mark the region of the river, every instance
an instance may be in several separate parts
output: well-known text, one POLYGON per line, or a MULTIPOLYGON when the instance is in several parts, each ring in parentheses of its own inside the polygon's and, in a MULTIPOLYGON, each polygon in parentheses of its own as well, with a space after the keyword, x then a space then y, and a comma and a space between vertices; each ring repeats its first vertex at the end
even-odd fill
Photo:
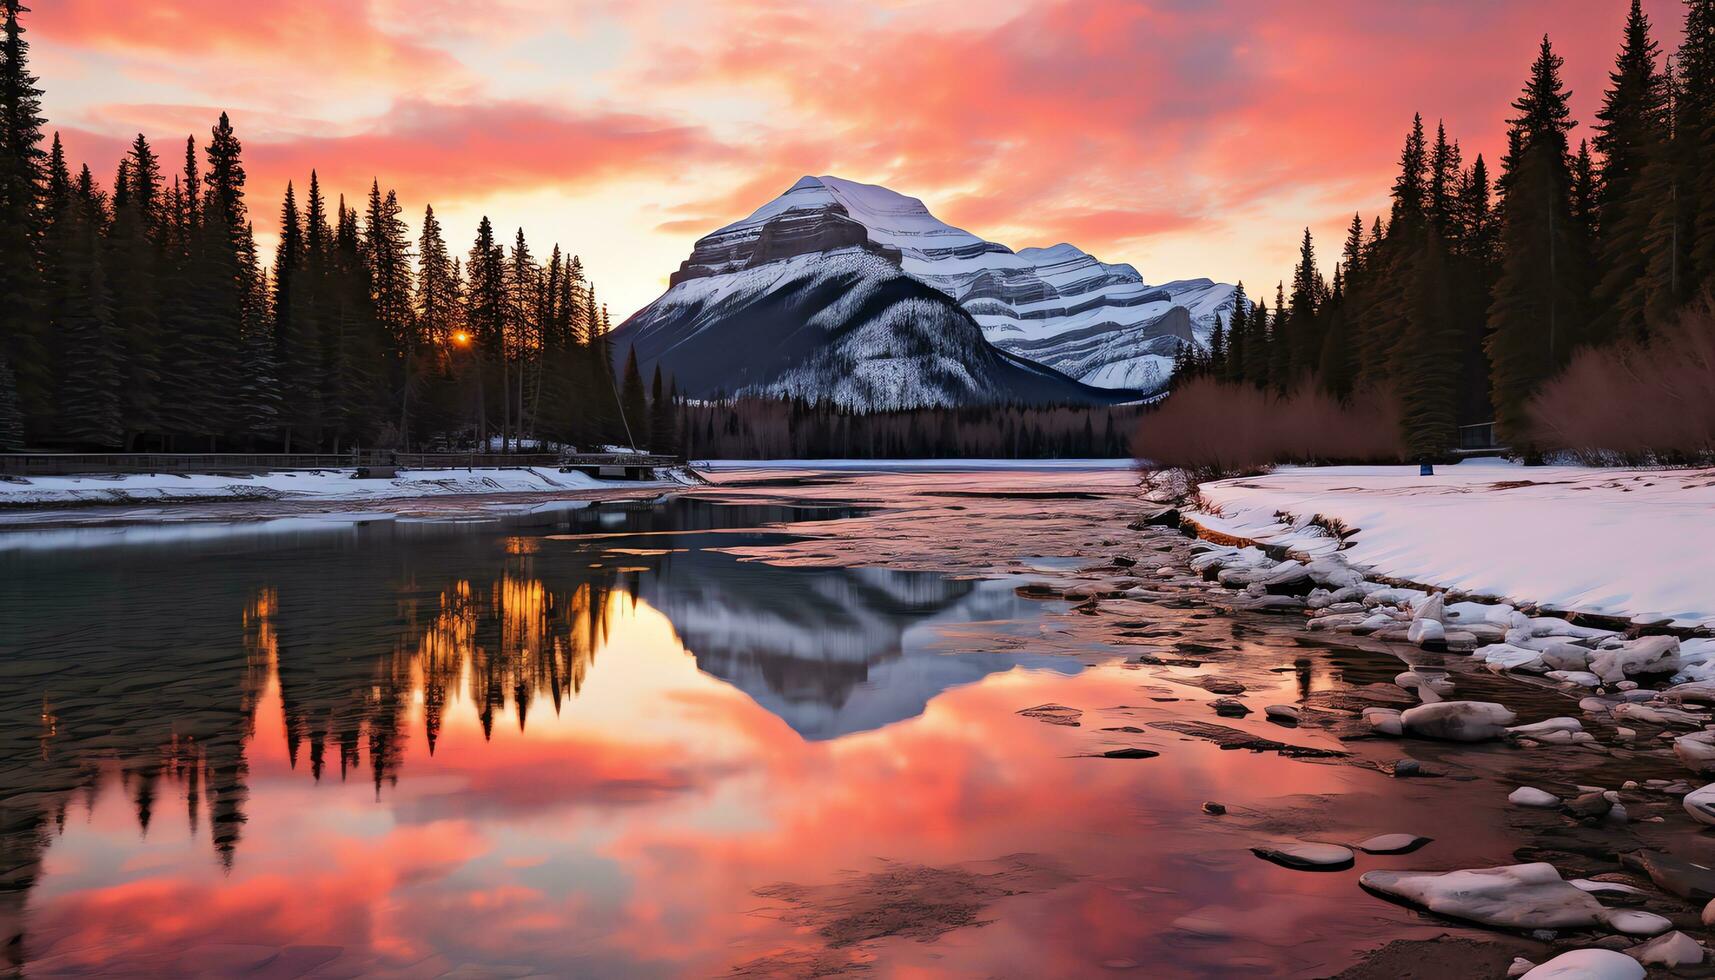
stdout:
MULTIPOLYGON (((1138 510, 1134 475, 1114 470, 877 473, 745 470, 667 496, 521 507, 490 499, 357 515, 188 510, 172 525, 103 521, 98 513, 0 538, 0 934, 10 965, 33 976, 85 973, 272 976, 780 975, 1137 976, 1388 974, 1377 950, 1441 952, 1450 968, 1494 970, 1536 944, 1435 920, 1362 892, 1354 876, 1372 868, 1483 867, 1558 848, 1576 856, 1593 832, 1506 805, 1505 792, 1549 767, 1566 779, 1618 785, 1613 757, 1375 740, 1359 730, 1358 708, 1397 703, 1399 656, 1382 645, 1310 635, 1288 618, 1222 613, 1183 566, 1184 538, 1126 527, 1138 510), (1350 842, 1384 832, 1434 838, 1415 854, 1363 856, 1353 871, 1307 874, 1257 859, 1250 848, 1290 840, 1350 842), (1293 728, 1263 720, 1265 704, 1302 704, 1307 721, 1293 728), (1087 604, 1086 593, 1129 584, 1148 594, 1087 604), (1241 698, 1254 713, 1229 719, 1210 710, 1220 696, 1241 698), (1426 777, 1393 775, 1407 753, 1426 777)), ((1526 722, 1567 710, 1560 694, 1508 693, 1526 722)), ((1462 692, 1512 682, 1474 675, 1462 692)))

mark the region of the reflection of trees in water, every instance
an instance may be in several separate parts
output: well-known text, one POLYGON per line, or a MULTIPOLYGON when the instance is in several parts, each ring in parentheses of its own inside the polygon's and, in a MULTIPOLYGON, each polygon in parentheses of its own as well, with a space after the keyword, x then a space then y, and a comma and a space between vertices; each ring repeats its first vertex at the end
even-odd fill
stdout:
POLYGON ((141 597, 121 624, 81 610, 86 657, 71 642, 46 644, 46 632, 21 648, 24 663, 42 668, 26 683, 0 685, 0 937, 1 963, 23 964, 23 905, 51 839, 63 831, 70 805, 93 807, 112 773, 146 836, 164 798, 181 797, 193 836, 204 824, 221 865, 230 867, 243 833, 249 766, 245 752, 257 729, 256 711, 271 681, 278 684, 288 758, 295 769, 307 754, 309 776, 320 781, 334 752, 342 781, 367 761, 377 791, 397 781, 413 699, 421 698, 427 748, 431 752, 461 687, 487 735, 510 709, 522 731, 533 704, 547 696, 556 712, 581 690, 597 650, 607 639, 609 614, 623 595, 613 571, 581 569, 576 583, 557 591, 535 573, 531 555, 513 553, 487 575, 464 574, 437 589, 409 581, 393 593, 387 576, 345 575, 255 588, 243 599, 223 589, 224 630, 202 611, 180 610, 165 593, 141 597), (164 638, 156 648, 138 649, 137 637, 164 638), (389 614, 372 598, 385 591, 389 614))
POLYGON ((462 688, 487 738, 508 709, 524 731, 532 705, 543 696, 549 698, 556 712, 581 690, 597 649, 606 639, 612 584, 596 580, 581 582, 569 590, 555 591, 533 573, 529 557, 510 558, 498 577, 485 582, 458 578, 428 598, 413 591, 399 601, 400 627, 389 650, 366 664, 351 657, 352 675, 340 681, 340 666, 318 665, 312 673, 283 668, 279 673, 288 753, 294 765, 307 746, 311 777, 321 779, 330 743, 336 750, 342 780, 367 761, 377 790, 396 781, 407 737, 406 724, 413 698, 422 700, 426 748, 432 755, 450 709, 462 688))
MULTIPOLYGON (((162 816, 162 802, 179 793, 193 834, 205 826, 221 864, 230 867, 241 840, 257 707, 272 681, 279 691, 289 761, 318 781, 336 761, 343 779, 367 760, 377 793, 398 778, 414 698, 422 698, 426 746, 431 753, 455 701, 468 699, 486 734, 511 711, 521 729, 546 696, 556 711, 581 691, 596 653, 607 640, 609 612, 637 588, 613 568, 592 568, 588 543, 395 526, 381 531, 287 542, 142 545, 122 549, 0 555, 0 962, 22 963, 23 900, 40 874, 42 855, 77 802, 91 807, 113 773, 145 835, 162 816), (435 570, 433 581, 418 581, 421 568, 435 570)), ((649 548, 673 549, 692 542, 679 533, 851 516, 852 510, 718 505, 678 498, 593 508, 527 516, 536 533, 569 532, 586 542, 642 532, 649 548)), ((653 557, 632 557, 627 564, 654 566, 653 557)))

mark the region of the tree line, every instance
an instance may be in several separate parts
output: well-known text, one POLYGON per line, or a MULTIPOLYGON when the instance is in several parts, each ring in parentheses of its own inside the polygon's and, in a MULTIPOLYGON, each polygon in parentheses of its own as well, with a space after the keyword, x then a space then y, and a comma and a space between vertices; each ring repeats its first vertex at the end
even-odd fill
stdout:
POLYGON ((860 413, 831 403, 746 397, 719 401, 681 402, 673 429, 681 451, 692 459, 953 458, 1041 459, 1046 458, 1123 458, 1129 454, 1130 435, 1144 409, 1141 405, 1032 407, 1016 405, 977 405, 860 413))
MULTIPOLYGON (((610 321, 578 257, 554 245, 544 261, 534 254, 521 228, 507 241, 482 217, 468 252, 454 253, 430 205, 412 242, 396 194, 374 181, 364 202, 330 199, 313 170, 302 190, 288 182, 278 213, 280 243, 271 264, 257 256, 241 141, 223 112, 203 146, 187 137, 181 167, 138 134, 107 190, 84 164, 73 173, 57 133, 46 139, 37 78, 30 73, 20 0, 0 0, 5 35, 0 40, 0 450, 24 447, 145 450, 431 448, 471 445, 511 447, 526 441, 644 444, 639 427, 671 441, 650 414, 641 377, 626 376, 623 408, 607 337, 610 321)), ((674 418, 657 377, 654 391, 663 419, 674 418)))
POLYGON ((1573 121, 1557 55, 1546 34, 1508 122, 1507 145, 1495 178, 1481 154, 1465 165, 1460 144, 1438 124, 1432 137, 1418 114, 1405 138, 1386 220, 1354 215, 1330 280, 1318 268, 1316 245, 1306 228, 1291 281, 1278 284, 1272 301, 1240 299, 1228 320, 1217 323, 1208 348, 1183 345, 1176 360, 1178 383, 1200 378, 1251 385, 1285 396, 1313 387, 1343 400, 1358 391, 1386 389, 1397 401, 1406 451, 1416 459, 1442 456, 1458 446, 1459 426, 1494 421, 1500 437, 1527 451, 1541 437, 1531 400, 1582 348, 1643 344, 1675 329, 1685 311, 1715 284, 1715 0, 1687 0, 1684 34, 1676 55, 1665 59, 1638 0, 1633 0, 1591 137, 1572 146, 1573 121))

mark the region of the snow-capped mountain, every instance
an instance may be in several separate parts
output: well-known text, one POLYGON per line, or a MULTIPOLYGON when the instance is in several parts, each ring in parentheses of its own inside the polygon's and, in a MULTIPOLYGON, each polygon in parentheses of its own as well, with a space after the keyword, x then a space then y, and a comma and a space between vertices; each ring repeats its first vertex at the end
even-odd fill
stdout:
POLYGON ((1148 285, 1131 265, 1104 263, 1069 244, 1015 251, 935 219, 922 202, 881 187, 830 177, 805 177, 751 215, 701 238, 663 296, 620 326, 615 348, 636 344, 640 361, 661 360, 693 394, 747 390, 779 394, 823 394, 856 405, 950 404, 981 400, 1111 400, 1157 389, 1165 382, 1174 352, 1182 341, 1205 342, 1217 314, 1231 310, 1233 287, 1203 279, 1148 285), (736 318, 746 322, 746 340, 734 345, 726 324, 736 318), (973 322, 987 344, 977 343, 960 321, 973 322), (844 283, 850 294, 824 289, 830 279, 844 283), (755 334, 758 319, 772 324, 767 338, 755 334), (1086 391, 1084 385, 1113 390, 1108 396, 1086 391), (758 357, 779 362, 764 369, 753 362, 758 357), (1006 390, 1019 379, 1028 382, 1021 391, 1006 390), (915 291, 898 278, 931 288, 915 291), (1067 388, 1061 374, 1082 383, 1067 388))
MULTIPOLYGON (((679 279, 662 297, 626 321, 613 334, 614 351, 621 357, 634 350, 646 375, 658 364, 693 398, 746 393, 828 400, 859 411, 991 403, 1109 403, 1133 394, 1085 386, 1057 372, 991 345, 970 315, 946 295, 909 276, 871 246, 855 244, 776 257, 751 265, 746 258, 729 259, 721 272, 679 279)), ((777 242, 781 239, 765 233, 744 247, 777 242)), ((813 233, 796 244, 813 245, 819 236, 813 233)))

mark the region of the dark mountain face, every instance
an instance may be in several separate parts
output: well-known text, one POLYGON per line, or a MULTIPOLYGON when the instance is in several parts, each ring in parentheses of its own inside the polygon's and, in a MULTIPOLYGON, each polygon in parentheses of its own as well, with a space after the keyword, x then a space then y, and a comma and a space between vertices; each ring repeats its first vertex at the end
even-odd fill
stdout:
POLYGON ((702 240, 668 293, 624 323, 612 336, 616 357, 634 349, 646 376, 659 364, 691 398, 752 394, 826 400, 864 410, 1009 402, 1042 403, 1112 403, 1134 393, 1092 388, 990 345, 971 316, 949 296, 900 271, 897 254, 870 243, 822 249, 810 245, 844 240, 851 222, 835 210, 825 209, 769 221, 746 241, 724 240, 721 232, 702 240), (766 257, 781 250, 808 249, 778 258, 766 257))
POLYGON ((671 277, 670 285, 675 286, 687 280, 713 276, 806 254, 832 252, 844 249, 858 249, 878 256, 899 267, 901 259, 899 250, 871 243, 866 227, 850 217, 843 205, 831 203, 820 207, 790 210, 770 218, 757 229, 723 230, 704 237, 697 242, 691 255, 671 277))

